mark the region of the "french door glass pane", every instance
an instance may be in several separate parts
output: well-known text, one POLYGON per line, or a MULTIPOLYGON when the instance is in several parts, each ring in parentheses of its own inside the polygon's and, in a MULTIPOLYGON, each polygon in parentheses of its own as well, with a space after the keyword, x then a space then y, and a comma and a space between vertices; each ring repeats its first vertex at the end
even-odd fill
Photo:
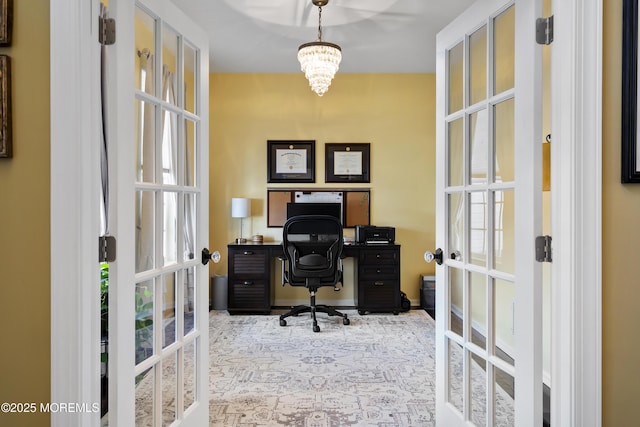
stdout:
POLYGON ((494 383, 495 397, 494 402, 496 415, 495 416, 496 420, 495 425, 499 426, 510 427, 515 426, 515 413, 514 390, 515 382, 513 376, 503 371, 496 367, 494 367, 494 383))
POLYGON ((195 330, 194 326, 195 318, 196 299, 195 278, 196 280, 195 271, 195 267, 192 267, 183 271, 183 280, 184 304, 183 317, 184 315, 183 324, 183 332, 185 337, 191 332, 195 330))
POLYGON ((507 273, 513 274, 515 269, 515 260, 514 256, 515 248, 515 232, 514 215, 515 203, 513 190, 494 191, 494 219, 493 223, 494 229, 493 255, 494 259, 494 269, 507 273))
POLYGON ((163 126, 162 149, 162 163, 163 177, 162 181, 164 184, 173 185, 177 184, 178 168, 178 131, 177 127, 178 121, 178 117, 176 113, 163 110, 163 126))
POLYGON ((469 104, 472 105, 486 98, 487 88, 487 27, 484 25, 473 33, 469 38, 469 89, 469 104))
POLYGON ((464 184, 464 156, 463 119, 461 118, 448 123, 448 141, 447 145, 448 149, 448 186, 459 186, 464 184))
POLYGON ((177 385, 177 353, 173 353, 162 360, 162 369, 163 373, 162 378, 162 426, 168 426, 175 421, 176 417, 177 385))
POLYGON ((464 405, 464 367, 464 352, 462 347, 456 342, 450 339, 447 339, 448 345, 448 400, 460 413, 464 413, 463 405, 464 405))
POLYGON ((196 233, 195 222, 196 194, 186 193, 184 195, 184 241, 183 260, 186 261, 191 260, 195 258, 195 239, 196 233))
POLYGON ((448 271, 450 299, 450 314, 449 312, 450 329, 461 336, 464 335, 462 331, 464 322, 464 273, 460 269, 448 267, 448 271))
POLYGON ((493 93, 498 94, 514 87, 514 65, 515 51, 514 47, 515 39, 515 6, 511 6, 497 17, 494 21, 494 85, 495 89, 493 93))
POLYGON ((195 124, 192 120, 186 119, 185 121, 185 149, 184 147, 185 154, 184 181, 181 185, 190 186, 194 186, 197 184, 195 178, 195 160, 196 156, 195 147, 196 128, 195 124))
POLYGON ((464 90, 464 44, 461 42, 450 50, 448 52, 449 81, 448 82, 448 113, 452 113, 463 108, 464 90))
POLYGON ((514 99, 511 98, 494 106, 494 131, 495 161, 494 165, 495 171, 495 182, 510 182, 515 180, 514 167, 514 99))
POLYGON ((494 287, 494 304, 495 308, 494 317, 494 345, 493 354, 511 365, 515 364, 513 357, 512 351, 515 347, 514 334, 515 287, 513 282, 497 279, 493 279, 494 287))
POLYGON ((155 234, 155 215, 154 217, 155 193, 152 191, 138 190, 136 193, 136 231, 135 236, 136 252, 136 273, 142 272, 154 268, 155 262, 154 252, 155 234))
POLYGON ((182 348, 184 364, 183 363, 184 375, 183 374, 184 387, 183 410, 185 411, 194 403, 196 396, 196 387, 198 379, 196 373, 196 340, 194 340, 186 345, 182 348))
POLYGON ((473 337, 472 341, 483 349, 486 348, 486 336, 487 326, 486 322, 487 310, 486 304, 487 300, 487 295, 486 276, 483 274, 472 272, 470 276, 469 296, 471 308, 471 323, 473 330, 473 337))
POLYGON ((152 69, 152 64, 147 64, 147 61, 152 61, 155 56, 155 26, 156 22, 154 18, 150 16, 144 11, 140 7, 136 7, 135 12, 135 40, 134 63, 137 64, 134 77, 135 84, 136 89, 154 95, 155 93, 155 88, 153 84, 153 75, 147 75, 145 82, 145 77, 138 70, 147 68, 152 69))
POLYGON ((136 172, 136 181, 143 182, 151 183, 155 181, 155 109, 154 105, 140 100, 135 100, 136 126, 135 162, 136 172))
POLYGON ((165 23, 162 28, 162 43, 163 49, 162 53, 163 57, 163 72, 164 76, 163 81, 163 96, 164 100, 174 105, 178 105, 177 93, 170 99, 166 98, 166 89, 167 83, 166 78, 167 72, 175 76, 177 75, 178 65, 178 49, 179 41, 178 36, 174 30, 165 23))
POLYGON ((488 123, 487 110, 483 109, 470 115, 470 150, 471 160, 470 164, 471 170, 471 185, 485 184, 487 182, 488 162, 488 123))
POLYGON ((183 44, 184 60, 184 66, 183 70, 184 80, 185 100, 184 105, 186 110, 192 113, 196 113, 195 109, 197 92, 195 90, 195 85, 197 61, 196 49, 187 43, 183 44))
POLYGON ((154 402, 155 370, 153 366, 142 373, 136 376, 135 383, 135 426, 153 426, 154 402))
POLYGON ((164 216, 163 239, 163 258, 165 266, 175 264, 177 261, 177 241, 178 237, 177 232, 177 216, 178 212, 177 199, 177 193, 167 191, 163 193, 163 208, 164 216))
POLYGON ((448 222, 449 229, 448 236, 449 248, 449 253, 464 253, 464 218, 463 193, 454 193, 447 196, 449 217, 448 222))
POLYGON ((164 348, 176 341, 177 330, 176 313, 177 309, 176 302, 176 273, 164 275, 163 283, 162 304, 163 332, 163 343, 162 347, 164 348))
POLYGON ((471 394, 471 419, 475 426, 485 426, 487 417, 487 395, 487 371, 486 373, 487 364, 485 360, 477 356, 473 356, 471 360, 471 386, 470 390, 471 394))
POLYGON ((155 289, 153 280, 148 281, 136 284, 135 293, 135 363, 138 364, 145 360, 154 354, 154 328, 155 320, 154 309, 155 289))
POLYGON ((469 245, 471 250, 471 262, 476 265, 485 266, 487 261, 488 239, 489 234, 488 229, 488 218, 489 212, 488 210, 487 191, 477 191, 468 193, 470 212, 470 241, 469 245))

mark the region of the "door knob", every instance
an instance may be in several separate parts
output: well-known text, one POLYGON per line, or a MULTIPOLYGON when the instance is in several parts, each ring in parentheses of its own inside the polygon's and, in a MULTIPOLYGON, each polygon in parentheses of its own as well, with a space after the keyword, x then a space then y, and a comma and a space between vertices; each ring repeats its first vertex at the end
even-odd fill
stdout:
POLYGON ((424 258, 427 263, 431 263, 434 259, 438 265, 442 265, 443 259, 443 253, 441 249, 442 248, 437 248, 434 253, 427 251, 424 254, 424 258))
POLYGON ((218 263, 221 259, 221 255, 220 254, 217 250, 211 253, 209 252, 208 248, 204 248, 202 251, 202 263, 203 265, 207 265, 210 260, 214 262, 214 263, 218 263))

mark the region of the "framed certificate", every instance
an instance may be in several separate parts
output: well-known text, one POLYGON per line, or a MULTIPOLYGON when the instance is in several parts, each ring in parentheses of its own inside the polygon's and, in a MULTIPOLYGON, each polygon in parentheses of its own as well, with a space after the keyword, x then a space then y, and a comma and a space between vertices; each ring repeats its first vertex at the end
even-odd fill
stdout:
POLYGON ((354 143, 350 144, 340 143, 327 143, 325 146, 325 182, 349 182, 366 183, 370 182, 370 143, 354 143))
POLYGON ((277 141, 269 140, 267 143, 267 183, 311 183, 315 182, 315 141, 277 141))

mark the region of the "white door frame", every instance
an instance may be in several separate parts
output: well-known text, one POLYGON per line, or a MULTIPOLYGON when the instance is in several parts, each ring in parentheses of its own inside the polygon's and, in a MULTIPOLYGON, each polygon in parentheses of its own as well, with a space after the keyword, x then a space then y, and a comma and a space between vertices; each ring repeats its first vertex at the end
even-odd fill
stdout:
MULTIPOLYGON (((602 170, 602 0, 562 0, 553 3, 556 26, 552 55, 552 135, 552 202, 554 262, 552 266, 552 282, 563 285, 552 287, 552 314, 555 326, 552 332, 552 425, 573 426, 600 426, 602 421, 601 365, 602 355, 601 325, 602 315, 601 298, 602 268, 596 257, 602 246, 601 184, 602 170)), ((93 165, 98 164, 98 149, 84 144, 96 129, 96 89, 91 82, 99 71, 87 58, 96 23, 95 1, 62 2, 50 0, 51 166, 51 402, 99 402, 99 331, 97 307, 94 314, 91 302, 98 299, 98 287, 85 286, 98 275, 96 238, 99 228, 98 204, 94 200, 99 184, 93 165)), ((97 425, 98 416, 91 413, 58 413, 51 414, 51 426, 82 426, 97 425)))
POLYGON ((553 0, 552 5, 555 24, 555 39, 552 45, 551 129, 553 142, 551 146, 551 228, 553 255, 551 271, 551 313, 552 318, 551 343, 551 426, 600 426, 602 422, 602 308, 601 304, 602 266, 600 256, 602 241, 602 0, 553 0))
MULTIPOLYGON (((100 360, 99 289, 97 280, 99 273, 97 237, 100 233, 99 212, 100 179, 98 166, 100 161, 99 104, 99 47, 97 41, 98 0, 66 2, 51 0, 50 5, 50 74, 51 160, 50 195, 51 223, 51 403, 71 402, 92 404, 100 402, 100 360)), ((84 426, 97 425, 100 410, 75 413, 61 411, 51 413, 51 426, 84 426)))

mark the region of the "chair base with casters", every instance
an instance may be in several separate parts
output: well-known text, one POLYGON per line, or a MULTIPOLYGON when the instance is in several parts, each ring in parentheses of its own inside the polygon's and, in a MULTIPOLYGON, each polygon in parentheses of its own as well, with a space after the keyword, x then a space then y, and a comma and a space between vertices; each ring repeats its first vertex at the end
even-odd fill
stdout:
POLYGON ((310 294, 310 305, 299 305, 294 307, 286 313, 280 315, 280 326, 286 326, 287 324, 285 318, 293 316, 297 316, 302 313, 311 313, 313 324, 313 331, 317 332, 321 331, 317 321, 316 314, 317 312, 326 313, 330 316, 338 316, 342 317, 343 325, 349 325, 350 323, 347 314, 341 312, 330 306, 315 303, 315 293, 318 289, 309 288, 310 294))

